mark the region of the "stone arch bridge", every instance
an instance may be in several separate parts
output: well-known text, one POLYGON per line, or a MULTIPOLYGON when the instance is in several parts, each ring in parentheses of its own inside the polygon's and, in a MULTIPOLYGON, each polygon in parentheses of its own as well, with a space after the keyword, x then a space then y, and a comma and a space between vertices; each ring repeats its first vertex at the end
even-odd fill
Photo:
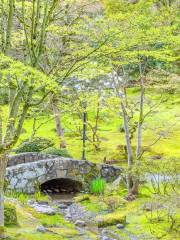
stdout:
POLYGON ((36 191, 37 186, 42 186, 48 182, 52 182, 56 180, 60 181, 61 183, 67 181, 78 183, 82 189, 87 189, 91 180, 99 176, 104 178, 108 182, 114 181, 116 179, 121 175, 122 169, 118 167, 110 165, 104 164, 95 164, 88 161, 76 160, 69 158, 65 158, 57 156, 37 153, 23 153, 25 154, 20 154, 10 157, 7 168, 6 173, 6 177, 8 184, 8 188, 13 189, 20 192, 33 193, 36 191))

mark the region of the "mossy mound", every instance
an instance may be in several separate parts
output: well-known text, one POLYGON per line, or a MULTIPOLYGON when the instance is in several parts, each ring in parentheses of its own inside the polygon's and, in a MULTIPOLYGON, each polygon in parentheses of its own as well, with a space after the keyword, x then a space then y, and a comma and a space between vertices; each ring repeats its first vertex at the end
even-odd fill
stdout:
POLYGON ((97 224, 99 228, 104 227, 115 225, 121 223, 121 224, 125 224, 126 222, 126 216, 121 214, 122 213, 113 213, 109 214, 101 216, 97 216, 96 219, 97 224))
POLYGON ((7 203, 5 203, 4 214, 5 226, 16 225, 18 224, 17 219, 16 209, 14 205, 7 203))
POLYGON ((77 202, 81 202, 85 201, 90 200, 90 196, 87 194, 82 194, 84 195, 80 195, 76 197, 75 198, 76 203, 77 202))

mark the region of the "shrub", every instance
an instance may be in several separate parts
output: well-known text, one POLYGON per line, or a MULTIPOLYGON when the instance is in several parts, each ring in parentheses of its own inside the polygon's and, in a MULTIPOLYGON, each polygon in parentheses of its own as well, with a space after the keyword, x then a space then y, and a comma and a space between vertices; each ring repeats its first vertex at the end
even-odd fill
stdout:
POLYGON ((119 223, 124 224, 126 223, 126 216, 119 213, 112 213, 110 214, 109 214, 101 216, 97 216, 96 219, 97 224, 99 228, 102 227, 103 227, 119 224, 119 223))
POLYGON ((92 181, 90 185, 90 189, 91 193, 98 195, 103 194, 104 194, 105 188, 106 183, 104 179, 99 177, 100 178, 97 178, 93 180, 92 181))
POLYGON ((107 205, 110 210, 113 211, 115 210, 120 206, 121 202, 121 198, 118 196, 110 196, 106 198, 105 197, 104 201, 107 205))
POLYGON ((54 155, 65 157, 71 158, 72 157, 68 152, 66 149, 59 149, 52 147, 50 147, 42 151, 44 153, 54 155))
POLYGON ((35 138, 34 139, 30 141, 27 139, 23 141, 15 151, 16 153, 31 152, 39 152, 49 147, 52 147, 54 145, 52 141, 48 139, 44 138, 37 137, 35 138))
POLYGON ((7 226, 12 225, 17 225, 17 218, 16 209, 14 205, 7 203, 5 203, 4 214, 5 225, 7 226))

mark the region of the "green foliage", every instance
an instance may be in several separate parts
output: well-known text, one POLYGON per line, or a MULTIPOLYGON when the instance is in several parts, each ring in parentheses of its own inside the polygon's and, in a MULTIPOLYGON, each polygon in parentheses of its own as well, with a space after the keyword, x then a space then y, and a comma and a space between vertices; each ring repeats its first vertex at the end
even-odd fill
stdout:
POLYGON ((107 214, 102 216, 98 216, 96 217, 96 221, 97 223, 99 228, 104 227, 105 227, 118 224, 118 223, 125 224, 126 222, 126 216, 125 216, 121 213, 116 212, 116 213, 107 214))
POLYGON ((68 152, 67 149, 59 149, 54 147, 51 147, 47 148, 41 152, 48 154, 60 156, 69 158, 73 158, 72 157, 68 152))
POLYGON ((29 139, 24 140, 21 144, 15 151, 16 153, 31 152, 40 152, 45 149, 54 145, 54 143, 50 140, 46 138, 38 137, 37 137, 32 140, 27 140, 29 139))
POLYGON ((4 87, 8 87, 7 80, 8 79, 12 80, 11 81, 12 84, 13 82, 15 89, 16 87, 18 88, 19 86, 17 80, 18 79, 24 83, 26 87, 31 87, 32 89, 36 89, 36 88, 41 86, 42 88, 42 85, 47 86, 50 88, 50 84, 52 87, 53 83, 45 74, 44 74, 31 67, 24 64, 19 61, 13 60, 14 59, 8 57, 1 53, 0 54, 0 67, 1 79, 1 83, 4 83, 2 82, 3 80, 5 84, 4 87))
POLYGON ((16 209, 14 205, 7 203, 5 203, 4 215, 5 221, 5 225, 8 226, 13 225, 17 225, 17 218, 16 209))
POLYGON ((34 196, 33 196, 36 201, 49 201, 48 195, 45 195, 39 191, 38 191, 34 193, 34 196))
POLYGON ((170 193, 170 194, 162 196, 157 194, 151 199, 149 199, 149 202, 144 205, 144 214, 146 217, 149 224, 150 229, 154 236, 159 237, 159 235, 166 235, 164 234, 168 232, 167 231, 171 233, 176 232, 178 233, 179 225, 179 197, 177 193, 170 193), (153 224, 157 224, 157 228, 156 226, 155 230, 153 224))
POLYGON ((10 198, 17 199, 20 203, 24 205, 25 203, 26 205, 27 201, 30 197, 28 194, 20 192, 14 191, 16 190, 11 190, 7 189, 5 192, 5 196, 9 197, 10 198))
POLYGON ((18 199, 22 204, 26 204, 28 199, 28 195, 23 193, 21 193, 18 195, 18 199))
POLYGON ((100 178, 97 178, 93 180, 92 181, 90 185, 90 189, 91 193, 96 194, 94 195, 99 195, 104 194, 105 189, 106 185, 106 183, 104 179, 99 177, 100 178))
POLYGON ((104 201, 107 205, 109 210, 113 211, 117 209, 122 204, 124 204, 121 198, 119 197, 121 196, 112 196, 114 195, 104 198, 104 201))

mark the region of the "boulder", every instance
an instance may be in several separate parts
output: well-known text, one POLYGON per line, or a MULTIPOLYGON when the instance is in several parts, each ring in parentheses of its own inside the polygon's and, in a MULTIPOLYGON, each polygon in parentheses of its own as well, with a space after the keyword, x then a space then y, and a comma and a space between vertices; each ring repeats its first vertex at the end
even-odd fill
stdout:
POLYGON ((39 213, 50 215, 55 215, 57 211, 55 210, 57 209, 51 208, 53 207, 47 205, 47 204, 42 205, 42 204, 35 203, 29 206, 33 208, 39 213))

